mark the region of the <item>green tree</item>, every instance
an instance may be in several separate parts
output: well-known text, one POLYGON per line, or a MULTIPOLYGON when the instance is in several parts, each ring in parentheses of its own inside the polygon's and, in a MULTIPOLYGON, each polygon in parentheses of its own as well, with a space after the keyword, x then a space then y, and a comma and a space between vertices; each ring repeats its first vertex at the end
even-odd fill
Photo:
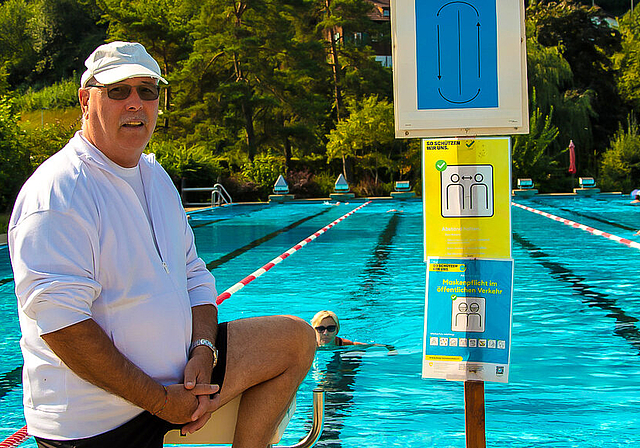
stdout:
POLYGON ((319 128, 326 119, 324 68, 320 63, 323 48, 308 38, 309 25, 303 20, 308 17, 307 2, 298 0, 281 1, 265 0, 250 2, 235 2, 228 0, 207 0, 197 18, 192 21, 194 49, 177 77, 176 109, 172 114, 178 124, 177 135, 199 138, 216 154, 224 153, 239 164, 253 160, 260 152, 269 148, 280 148, 289 160, 295 147, 318 146, 319 128))
POLYGON ((616 68, 618 69, 618 88, 623 98, 632 106, 635 111, 640 111, 640 4, 637 10, 636 8, 633 13, 629 12, 620 21, 620 32, 622 36, 622 42, 621 51, 615 54, 614 59, 616 68))
POLYGON ((80 72, 84 71, 84 62, 89 53, 98 45, 104 41, 105 33, 105 26, 96 23, 100 20, 100 10, 96 6, 94 0, 35 0, 32 2, 33 14, 29 23, 30 41, 36 54, 37 61, 31 72, 25 80, 28 84, 47 85, 60 80, 70 78, 80 72))
POLYGON ((349 118, 339 121, 335 129, 328 134, 327 153, 328 162, 334 159, 349 157, 356 159, 360 168, 370 172, 373 176, 375 185, 379 182, 381 169, 391 170, 399 165, 392 158, 398 153, 397 148, 403 142, 396 142, 394 132, 394 126, 393 105, 385 100, 379 100, 375 95, 364 99, 361 103, 349 102, 349 118))
POLYGON ((212 186, 222 174, 223 170, 218 160, 214 157, 205 148, 197 146, 189 147, 185 144, 153 138, 145 152, 155 154, 157 160, 169 174, 177 188, 181 188, 183 182, 188 178, 191 186, 212 186))
MULTIPOLYGON (((147 50, 158 62, 165 77, 170 80, 182 61, 186 59, 193 48, 193 42, 190 36, 190 22, 200 11, 200 4, 194 1, 172 0, 139 0, 132 2, 123 2, 119 0, 95 0, 103 11, 103 20, 108 23, 108 34, 110 40, 136 41, 144 45, 147 50)), ((170 110, 172 101, 172 88, 170 84, 164 91, 163 106, 164 111, 170 110)), ((161 118, 164 126, 168 126, 168 114, 164 114, 161 118)))
POLYGON ((628 192, 637 187, 637 183, 640 178, 640 129, 636 120, 630 115, 627 122, 627 127, 626 131, 621 125, 611 141, 610 147, 603 155, 601 166, 601 181, 602 187, 611 190, 620 190, 628 192))
MULTIPOLYGON (((345 98, 360 100, 364 95, 381 94, 390 97, 391 78, 389 69, 385 70, 381 65, 373 60, 373 55, 370 48, 366 46, 362 36, 385 34, 380 25, 375 25, 367 15, 373 7, 372 3, 365 0, 317 0, 319 13, 317 29, 320 33, 319 37, 325 41, 327 58, 332 74, 333 106, 334 117, 337 122, 347 117, 348 111, 344 106, 345 98), (371 87, 378 89, 382 88, 382 91, 372 91, 371 87), (369 89, 361 89, 366 84, 369 89), (370 84, 365 80, 370 79, 370 84), (384 89, 389 86, 389 90, 384 89)), ((349 155, 342 157, 343 173, 349 183, 353 181, 352 164, 349 155)))
MULTIPOLYGON (((582 112, 575 122, 565 124, 557 123, 560 134, 560 144, 565 146, 564 135, 569 135, 574 141, 581 140, 578 146, 581 152, 578 162, 582 171, 594 174, 597 169, 597 158, 607 145, 611 134, 617 129, 619 123, 626 113, 617 90, 615 79, 615 71, 610 57, 620 48, 620 33, 605 20, 605 14, 598 8, 581 5, 574 0, 552 1, 532 1, 527 9, 527 18, 536 40, 542 46, 557 49, 572 70, 572 84, 569 89, 564 88, 564 95, 572 110, 578 109, 582 112), (585 119, 589 120, 590 126, 584 126, 585 119), (584 130, 590 134, 587 139, 584 130)), ((572 114, 560 107, 555 107, 555 116, 560 119, 575 118, 572 114)))
POLYGON ((8 0, 0 4, 0 72, 5 74, 8 84, 12 89, 29 86, 38 88, 63 79, 71 78, 84 69, 83 63, 87 56, 105 37, 105 27, 98 24, 100 13, 93 0, 8 0))
POLYGON ((7 0, 0 5, 0 72, 4 86, 2 90, 6 91, 10 85, 15 85, 29 76, 36 63, 36 53, 34 49, 34 43, 31 33, 31 22, 34 16, 34 6, 25 0, 7 0))
POLYGON ((13 100, 6 96, 0 97, 0 210, 5 211, 9 211, 22 184, 26 179, 30 172, 29 154, 24 145, 23 134, 20 130, 18 124, 19 117, 16 112, 13 104, 13 100))
POLYGON ((259 190, 262 197, 271 191, 279 175, 283 174, 284 168, 284 162, 283 158, 270 153, 264 153, 255 157, 253 161, 245 163, 242 168, 242 175, 249 181, 255 183, 259 190))
MULTIPOLYGON (((551 156, 550 147, 557 137, 559 133, 557 128, 552 124, 553 106, 551 106, 549 114, 545 116, 537 106, 530 116, 530 133, 526 135, 519 135, 515 136, 512 150, 512 177, 514 181, 518 178, 532 178, 537 185, 542 184, 544 185, 551 169, 558 165, 558 161, 551 156)), ((535 108, 536 102, 536 95, 534 90, 532 99, 532 103, 535 108)))
MULTIPOLYGON (((590 90, 582 91, 574 87, 572 69, 562 55, 561 49, 557 46, 545 46, 539 43, 534 20, 527 20, 527 58, 529 92, 530 128, 535 135, 534 127, 551 119, 551 124, 557 131, 557 135, 544 149, 544 153, 549 160, 556 160, 556 164, 547 168, 545 175, 535 179, 543 183, 548 183, 549 175, 566 177, 566 173, 559 164, 560 155, 566 148, 570 140, 574 141, 580 153, 588 154, 588 148, 592 148, 593 144, 591 128, 591 120, 594 116, 591 101, 594 93, 590 90)), ((536 177, 533 172, 525 172, 532 168, 525 159, 521 159, 520 169, 517 177, 536 177)), ((518 137, 514 146, 514 160, 518 159, 520 149, 530 137, 518 137)), ((582 156, 578 162, 586 167, 582 156)), ((538 137, 531 137, 534 141, 538 137)), ((542 168, 538 163, 537 168, 542 168)))
POLYGON ((586 6, 592 6, 595 4, 608 14, 615 16, 621 16, 627 12, 630 8, 632 3, 636 5, 638 4, 638 0, 579 0, 580 3, 586 6))

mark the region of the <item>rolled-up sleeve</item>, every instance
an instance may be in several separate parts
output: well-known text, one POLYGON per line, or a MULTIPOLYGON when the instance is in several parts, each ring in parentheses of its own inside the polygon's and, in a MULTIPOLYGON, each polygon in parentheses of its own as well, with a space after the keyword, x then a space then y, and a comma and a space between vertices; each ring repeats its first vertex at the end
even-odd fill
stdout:
POLYGON ((35 212, 24 218, 9 230, 9 234, 16 293, 19 305, 27 317, 35 320, 40 334, 50 333, 90 318, 92 303, 101 293, 101 285, 95 280, 96 264, 97 239, 80 219, 70 214, 52 211, 35 212))

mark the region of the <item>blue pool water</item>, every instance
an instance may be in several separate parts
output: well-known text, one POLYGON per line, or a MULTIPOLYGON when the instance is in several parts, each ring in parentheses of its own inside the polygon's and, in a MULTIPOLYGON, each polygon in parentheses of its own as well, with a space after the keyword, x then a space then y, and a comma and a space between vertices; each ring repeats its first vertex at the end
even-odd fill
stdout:
MULTIPOLYGON (((220 307, 220 320, 259 315, 287 313, 309 320, 319 309, 333 309, 341 318, 341 334, 351 339, 394 344, 399 352, 393 357, 380 347, 362 352, 319 351, 311 371, 299 390, 297 411, 281 443, 290 445, 298 441, 310 426, 312 390, 319 386, 326 390, 325 430, 317 447, 465 447, 462 383, 420 379, 426 266, 423 261, 422 203, 378 201, 367 205, 228 299, 220 307)), ((510 383, 485 385, 487 447, 612 447, 637 446, 640 437, 640 280, 636 272, 639 251, 514 207, 512 211, 515 268, 510 383)), ((190 214, 199 252, 216 277, 220 293, 322 227, 361 204, 354 202, 331 207, 322 203, 236 206, 190 214)), ((619 236, 640 241, 633 233, 640 228, 640 207, 630 206, 628 196, 600 196, 593 198, 557 197, 515 199, 522 204, 576 221, 619 236)), ((0 284, 0 441, 24 425, 18 371, 21 362, 13 282, 0 284)), ((6 246, 0 249, 0 280, 11 277, 6 246)), ((30 440, 22 446, 35 446, 30 440)))

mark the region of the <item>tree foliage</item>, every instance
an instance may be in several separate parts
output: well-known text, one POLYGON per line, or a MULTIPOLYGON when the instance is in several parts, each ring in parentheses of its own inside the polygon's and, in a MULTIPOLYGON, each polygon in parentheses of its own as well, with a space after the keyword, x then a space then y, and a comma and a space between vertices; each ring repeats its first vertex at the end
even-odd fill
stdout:
POLYGON ((173 141, 164 141, 160 139, 153 139, 145 152, 155 153, 156 160, 160 163, 170 176, 177 187, 181 186, 183 180, 189 179, 191 186, 211 186, 216 182, 218 177, 224 172, 218 160, 202 147, 196 146, 192 147, 173 141))
POLYGON ((398 150, 403 143, 395 140, 394 127, 393 105, 386 100, 379 100, 377 96, 369 96, 359 103, 352 101, 348 104, 349 118, 339 121, 334 129, 328 134, 327 153, 327 158, 329 162, 334 159, 349 157, 354 158, 360 167, 370 173, 374 179, 374 183, 378 184, 380 169, 390 170, 399 169, 398 150))
POLYGON ((618 85, 620 93, 625 100, 630 104, 635 111, 640 111, 640 4, 639 8, 625 15, 620 21, 620 31, 623 38, 622 40, 621 51, 615 54, 614 59, 618 73, 618 85))
POLYGON ((17 124, 18 117, 13 104, 13 100, 6 96, 0 96, 0 210, 5 211, 12 206, 18 191, 30 170, 29 155, 25 146, 22 133, 17 124))
POLYGON ((176 135, 203 139, 214 153, 244 153, 250 162, 258 153, 268 148, 280 148, 287 158, 291 157, 292 146, 306 147, 317 143, 318 129, 326 119, 326 108, 324 101, 323 67, 321 63, 322 47, 303 33, 310 29, 302 22, 297 22, 292 18, 307 16, 307 3, 299 0, 280 1, 262 0, 251 2, 234 2, 227 0, 210 0, 204 2, 201 12, 192 22, 193 49, 178 75, 175 102, 177 107, 172 115, 177 122, 176 135))
MULTIPOLYGON (((551 106, 548 114, 543 114, 538 106, 530 116, 530 133, 526 135, 519 135, 515 136, 512 150, 512 177, 514 180, 518 178, 532 178, 537 185, 544 185, 549 176, 550 171, 554 169, 558 164, 558 160, 554 160, 550 148, 556 139, 559 133, 558 129, 552 124, 553 110, 553 106, 551 106)), ((536 106, 536 93, 534 89, 532 100, 532 104, 536 106)))
POLYGON ((633 116, 629 116, 625 130, 621 125, 612 139, 610 147, 604 154, 602 160, 602 174, 601 183, 603 188, 612 189, 620 188, 624 191, 628 192, 638 187, 638 179, 640 179, 640 129, 637 122, 633 116))
POLYGON ((604 13, 598 7, 587 7, 573 0, 553 1, 537 1, 531 0, 527 9, 527 49, 530 86, 536 89, 539 104, 529 106, 532 113, 539 107, 542 114, 548 114, 552 105, 554 110, 553 125, 558 128, 558 139, 552 144, 553 157, 563 152, 571 139, 576 145, 578 171, 583 175, 598 175, 598 161, 608 144, 610 138, 627 112, 618 93, 612 56, 620 47, 621 35, 605 19, 604 13))
MULTIPOLYGON (((39 100, 56 92, 55 86, 66 86, 64 97, 68 102, 86 56, 100 43, 117 39, 140 41, 158 61, 170 85, 164 92, 159 128, 152 146, 177 178, 185 176, 204 182, 204 171, 251 183, 256 191, 271 182, 269 176, 248 173, 289 173, 298 177, 301 184, 311 185, 315 176, 324 188, 341 170, 355 186, 363 178, 372 183, 388 183, 398 177, 414 180, 419 176, 420 154, 418 142, 396 141, 393 135, 391 70, 376 62, 370 43, 389 38, 389 23, 376 23, 369 18, 372 3, 366 0, 143 0, 132 2, 114 0, 7 0, 0 3, 0 94, 30 92, 24 98, 38 107, 47 107, 39 100)), ((603 163, 603 154, 630 110, 640 108, 639 12, 622 17, 618 31, 606 15, 625 13, 627 0, 533 0, 525 2, 531 135, 515 137, 513 151, 514 175, 536 178, 544 188, 560 185, 566 175, 568 141, 575 141, 579 175, 598 175, 613 165, 603 163)), ((52 129, 33 134, 34 144, 48 137, 57 145, 58 134, 52 129)), ((33 166, 52 149, 43 142, 40 153, 30 152, 33 166)), ((18 121, 15 113, 7 119, 18 121)))
POLYGON ((13 88, 32 85, 43 86, 72 76, 83 69, 83 62, 91 51, 105 39, 105 27, 97 23, 100 13, 93 0, 9 0, 0 4, 0 59, 6 73, 9 85, 13 88))

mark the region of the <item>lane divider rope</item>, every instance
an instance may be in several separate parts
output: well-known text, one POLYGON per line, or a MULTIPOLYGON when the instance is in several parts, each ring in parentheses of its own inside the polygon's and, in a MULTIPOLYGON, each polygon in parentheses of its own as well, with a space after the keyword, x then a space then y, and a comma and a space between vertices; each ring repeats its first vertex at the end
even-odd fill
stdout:
POLYGON ((520 208, 540 215, 559 222, 571 227, 583 230, 597 236, 601 236, 608 239, 633 248, 640 249, 640 243, 605 232, 586 225, 563 218, 526 206, 513 202, 512 203, 513 205, 520 208))
POLYGON ((12 435, 0 443, 0 448, 12 448, 16 447, 22 443, 30 437, 27 431, 27 427, 26 425, 20 429, 12 435))
MULTIPOLYGON (((248 284, 300 249, 337 224, 373 201, 367 201, 358 207, 347 213, 298 243, 290 249, 268 263, 228 289, 218 296, 216 302, 218 305, 248 284)), ((9 437, 0 443, 0 448, 13 448, 18 446, 30 437, 27 432, 27 426, 25 426, 9 437)))
POLYGON ((368 201, 337 219, 303 240, 288 250, 272 260, 268 263, 223 292, 217 298, 216 303, 219 305, 235 293, 251 282, 265 273, 291 255, 324 233, 331 228, 357 211, 368 205, 372 201, 368 201))

